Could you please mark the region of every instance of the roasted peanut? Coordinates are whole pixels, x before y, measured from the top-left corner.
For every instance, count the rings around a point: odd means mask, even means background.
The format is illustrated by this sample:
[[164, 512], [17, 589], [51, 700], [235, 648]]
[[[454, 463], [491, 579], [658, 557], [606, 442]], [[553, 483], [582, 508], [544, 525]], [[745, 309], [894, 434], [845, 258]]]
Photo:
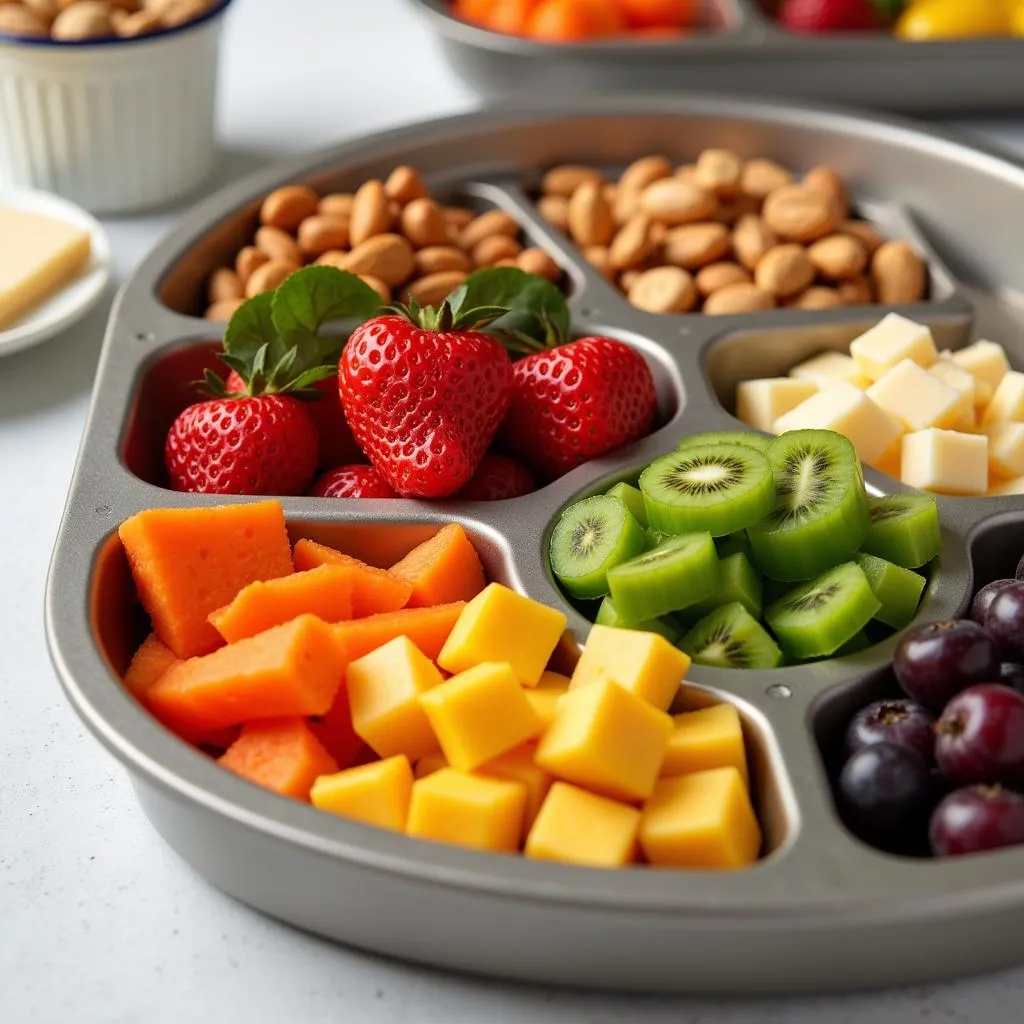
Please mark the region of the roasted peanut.
[[31, 38], [46, 37], [49, 31], [47, 22], [34, 11], [20, 4], [5, 4], [0, 5], [0, 32]]
[[422, 249], [415, 253], [414, 260], [414, 272], [417, 277], [423, 277], [446, 271], [460, 271], [468, 274], [472, 268], [472, 264], [468, 256], [459, 248], [452, 246], [433, 246]]
[[111, 6], [102, 0], [81, 0], [60, 12], [54, 20], [50, 28], [50, 35], [54, 40], [71, 41], [105, 38], [115, 34], [111, 16]]
[[715, 213], [716, 201], [712, 194], [676, 176], [672, 178], [656, 181], [641, 192], [640, 207], [655, 220], [671, 226], [697, 222], [710, 218]]
[[269, 262], [270, 257], [264, 252], [254, 246], [247, 246], [240, 250], [236, 257], [235, 270], [244, 284], [259, 267]]
[[732, 244], [736, 256], [740, 264], [750, 270], [755, 268], [765, 253], [779, 243], [778, 235], [766, 225], [759, 216], [751, 214], [741, 217], [733, 229]]
[[605, 246], [590, 246], [583, 249], [582, 253], [586, 261], [608, 280], [614, 280], [615, 273], [610, 261], [609, 249]]
[[835, 289], [822, 286], [812, 286], [801, 293], [786, 304], [792, 307], [806, 310], [836, 308], [845, 304], [839, 292]]
[[745, 161], [741, 174], [740, 184], [743, 192], [757, 200], [762, 200], [775, 190], [793, 182], [793, 176], [789, 171], [773, 161], [761, 157]]
[[871, 283], [866, 277], [862, 276], [838, 283], [837, 291], [845, 305], [859, 305], [870, 304], [874, 302], [874, 295]]
[[679, 313], [691, 310], [697, 302], [697, 290], [692, 277], [687, 271], [677, 267], [666, 266], [648, 270], [640, 274], [632, 283], [628, 293], [629, 302], [638, 308], [655, 313]]
[[695, 183], [706, 191], [718, 196], [730, 197], [739, 193], [743, 166], [742, 161], [733, 151], [722, 149], [709, 149], [702, 152], [697, 159], [694, 174]]
[[437, 306], [464, 282], [467, 276], [463, 271], [445, 271], [422, 278], [409, 285], [407, 295], [423, 306]]
[[302, 254], [296, 241], [290, 234], [283, 230], [272, 226], [265, 225], [257, 230], [255, 237], [256, 246], [272, 260], [277, 260], [291, 263], [299, 267], [303, 262]]
[[685, 225], [669, 230], [664, 245], [664, 257], [667, 263], [689, 270], [694, 270], [723, 258], [729, 252], [731, 245], [730, 233], [725, 225], [713, 222]]
[[246, 284], [246, 296], [250, 298], [275, 289], [298, 268], [295, 264], [282, 260], [272, 259], [255, 270], [249, 278]]
[[531, 247], [523, 250], [516, 259], [516, 265], [526, 273], [546, 278], [550, 281], [555, 282], [561, 277], [561, 268], [545, 250], [537, 247]]
[[758, 288], [775, 296], [784, 298], [804, 291], [814, 281], [815, 269], [802, 246], [789, 243], [779, 245], [769, 250], [758, 263], [754, 271], [754, 281]]
[[830, 168], [823, 166], [813, 167], [805, 176], [802, 183], [804, 187], [821, 192], [831, 197], [839, 220], [845, 220], [849, 215], [849, 202], [844, 184]]
[[542, 196], [537, 202], [537, 209], [540, 215], [550, 224], [561, 232], [568, 232], [568, 198], [561, 196], [551, 196]]
[[855, 220], [846, 220], [839, 226], [838, 231], [856, 238], [865, 247], [870, 257], [885, 242], [884, 238], [872, 225], [865, 221]]
[[620, 191], [624, 189], [638, 193], [655, 181], [673, 176], [673, 164], [665, 157], [658, 155], [652, 155], [637, 159], [624, 170], [617, 184]]
[[834, 231], [842, 219], [829, 194], [800, 185], [787, 185], [773, 191], [765, 200], [761, 216], [767, 225], [785, 240], [806, 243], [815, 240]]
[[918, 302], [924, 297], [926, 289], [926, 269], [924, 263], [910, 245], [904, 242], [894, 241], [883, 244], [872, 257], [870, 272], [878, 302], [887, 305]]
[[605, 198], [600, 185], [593, 182], [585, 182], [578, 187], [569, 200], [568, 215], [569, 232], [574, 241], [581, 246], [607, 245], [611, 242], [615, 228], [611, 207]]
[[742, 217], [749, 214], [757, 214], [760, 205], [758, 200], [744, 193], [735, 196], [718, 198], [714, 219], [719, 222], [728, 225], [734, 224]]
[[457, 207], [453, 206], [443, 208], [443, 214], [446, 224], [460, 232], [475, 218], [475, 214], [473, 210], [463, 207]]
[[289, 185], [273, 191], [264, 199], [260, 211], [260, 219], [262, 224], [284, 231], [291, 232], [295, 231], [303, 220], [317, 212], [320, 201], [316, 192], [309, 187], [298, 185]]
[[472, 252], [472, 259], [475, 266], [481, 268], [495, 265], [506, 260], [514, 261], [521, 251], [521, 246], [515, 239], [505, 235], [494, 235], [480, 241], [474, 248]]
[[316, 257], [329, 250], [344, 249], [349, 243], [349, 222], [346, 216], [317, 214], [305, 219], [299, 226], [297, 238], [299, 248], [306, 257]]
[[157, 31], [163, 27], [163, 23], [159, 15], [149, 10], [143, 9], [132, 13], [128, 13], [122, 10], [115, 10], [112, 14], [112, 21], [119, 36], [123, 38], [135, 38]]
[[578, 165], [560, 165], [549, 170], [543, 177], [541, 183], [541, 190], [543, 194], [563, 196], [567, 198], [574, 194], [578, 187], [586, 182], [601, 185], [606, 180], [602, 174], [595, 169]]
[[219, 268], [213, 272], [208, 283], [208, 300], [210, 304], [216, 304], [223, 301], [230, 301], [243, 299], [245, 294], [244, 284], [240, 276], [233, 270], [229, 268]]
[[204, 318], [211, 321], [224, 322], [228, 322], [244, 301], [243, 297], [235, 299], [225, 299], [212, 303], [205, 312]]
[[378, 180], [372, 178], [359, 187], [354, 197], [349, 226], [351, 244], [357, 247], [370, 238], [389, 232], [392, 221], [388, 199], [384, 191], [383, 184]]
[[392, 292], [390, 287], [383, 281], [371, 275], [361, 275], [361, 280], [375, 291], [380, 297], [382, 304], [389, 304], [392, 300]]
[[48, 25], [53, 21], [61, 7], [58, 0], [21, 0], [22, 5], [29, 9]]
[[513, 238], [518, 236], [520, 229], [518, 222], [509, 214], [501, 210], [490, 210], [474, 218], [463, 230], [459, 236], [459, 247], [467, 251], [472, 251], [480, 241], [493, 235], [505, 235]]
[[654, 246], [651, 230], [652, 226], [650, 218], [645, 213], [638, 213], [631, 218], [614, 236], [609, 249], [609, 258], [611, 266], [616, 270], [634, 269], [640, 267], [653, 250]]
[[386, 233], [372, 236], [352, 249], [345, 261], [344, 269], [361, 276], [366, 275], [378, 278], [394, 289], [409, 279], [415, 269], [414, 252], [408, 240], [401, 235]]
[[834, 234], [819, 240], [808, 247], [807, 254], [809, 259], [819, 273], [833, 280], [843, 280], [859, 276], [868, 264], [868, 252], [860, 241], [848, 234]]
[[400, 219], [402, 231], [415, 248], [443, 245], [449, 241], [448, 227], [441, 209], [431, 198], [421, 197], [410, 201], [401, 212]]
[[634, 282], [639, 278], [643, 271], [639, 270], [627, 270], [620, 274], [618, 280], [618, 284], [621, 290], [628, 293]]
[[429, 195], [427, 188], [421, 176], [414, 168], [407, 166], [399, 166], [392, 171], [384, 184], [384, 191], [387, 197], [404, 207], [416, 199], [425, 198]]
[[700, 293], [705, 296], [709, 295], [729, 285], [740, 283], [750, 283], [752, 279], [749, 271], [745, 268], [736, 263], [726, 262], [717, 262], [703, 267], [696, 275], [695, 282]]
[[345, 193], [335, 193], [324, 196], [319, 202], [316, 212], [326, 215], [335, 216], [343, 216], [350, 219], [354, 203], [354, 195]]
[[315, 265], [325, 265], [334, 267], [343, 270], [347, 269], [349, 255], [347, 251], [341, 250], [328, 250], [320, 255], [315, 261]]
[[625, 225], [628, 221], [641, 212], [640, 203], [641, 189], [620, 187], [617, 191], [612, 210], [614, 222], [619, 226]]
[[710, 315], [734, 315], [771, 309], [776, 305], [775, 297], [751, 283], [735, 283], [721, 288], [707, 297], [703, 307], [703, 313]]
[[166, 0], [161, 9], [161, 20], [166, 27], [171, 28], [187, 24], [197, 19], [206, 12], [210, 4], [210, 0]]

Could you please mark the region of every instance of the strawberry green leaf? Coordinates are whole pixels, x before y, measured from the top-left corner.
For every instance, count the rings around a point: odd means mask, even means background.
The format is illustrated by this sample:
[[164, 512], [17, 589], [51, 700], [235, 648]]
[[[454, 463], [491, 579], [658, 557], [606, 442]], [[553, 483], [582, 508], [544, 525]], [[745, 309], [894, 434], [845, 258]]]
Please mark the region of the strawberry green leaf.
[[[247, 300], [233, 314], [227, 326], [224, 341], [224, 350], [227, 355], [231, 356], [249, 366], [261, 347], [266, 346], [271, 349], [275, 344], [277, 334], [272, 319], [273, 293], [263, 293]], [[243, 377], [247, 375], [239, 370]]]
[[[475, 271], [448, 299], [457, 329], [489, 319], [488, 332], [500, 335], [525, 336], [548, 345], [562, 343], [570, 337], [571, 316], [563, 295], [552, 283], [538, 276], [528, 274], [516, 268], [504, 267]], [[500, 307], [507, 311], [496, 319], [482, 317], [477, 314], [485, 310], [490, 313]]]
[[289, 395], [301, 392], [307, 393], [312, 399], [319, 399], [323, 397], [323, 393], [314, 389], [310, 389], [310, 385], [338, 374], [338, 365], [324, 365], [306, 370], [292, 381], [291, 386], [293, 390], [289, 391]]

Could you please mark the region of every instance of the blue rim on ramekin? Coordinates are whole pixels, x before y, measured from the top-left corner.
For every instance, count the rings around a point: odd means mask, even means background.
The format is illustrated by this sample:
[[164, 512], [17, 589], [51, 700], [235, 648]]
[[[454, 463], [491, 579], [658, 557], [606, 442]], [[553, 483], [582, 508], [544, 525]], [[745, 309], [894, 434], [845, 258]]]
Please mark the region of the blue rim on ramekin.
[[93, 47], [124, 46], [149, 43], [176, 34], [191, 30], [219, 16], [235, 0], [218, 0], [202, 15], [181, 25], [162, 29], [139, 36], [126, 38], [113, 36], [96, 39], [70, 40], [56, 40], [49, 37], [29, 37], [8, 33], [0, 32], [0, 44], [12, 44], [29, 47], [64, 49], [73, 49]]

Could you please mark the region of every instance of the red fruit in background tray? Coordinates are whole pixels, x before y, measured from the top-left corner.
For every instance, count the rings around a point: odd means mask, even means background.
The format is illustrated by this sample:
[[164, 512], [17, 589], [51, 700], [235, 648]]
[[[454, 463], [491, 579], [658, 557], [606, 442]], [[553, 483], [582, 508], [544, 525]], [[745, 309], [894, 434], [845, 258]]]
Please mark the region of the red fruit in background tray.
[[962, 784], [975, 783], [1017, 785], [1024, 782], [1024, 696], [1008, 687], [993, 682], [969, 687], [951, 700], [936, 724], [935, 756], [939, 766], [948, 777]]
[[367, 465], [347, 465], [331, 469], [322, 474], [309, 490], [308, 495], [316, 497], [347, 498], [395, 498], [399, 497], [381, 476], [374, 467]]
[[783, 0], [777, 16], [779, 22], [790, 31], [808, 33], [872, 31], [879, 27], [874, 9], [869, 0]]
[[980, 852], [1024, 843], [1024, 795], [996, 786], [977, 785], [957, 790], [944, 797], [932, 815], [929, 831], [930, 845], [935, 856], [952, 856]]
[[531, 355], [515, 363], [511, 403], [500, 433], [501, 446], [548, 479], [559, 477], [583, 463], [647, 435], [653, 426], [657, 407], [657, 395], [652, 374], [641, 353], [625, 343], [606, 337], [589, 337]]
[[697, 0], [618, 0], [618, 5], [624, 14], [630, 27], [640, 29], [672, 27], [691, 27], [698, 21], [699, 13]]
[[473, 479], [457, 495], [458, 500], [477, 501], [494, 501], [511, 499], [531, 493], [537, 489], [537, 482], [527, 469], [512, 459], [496, 453], [488, 453], [484, 457]]

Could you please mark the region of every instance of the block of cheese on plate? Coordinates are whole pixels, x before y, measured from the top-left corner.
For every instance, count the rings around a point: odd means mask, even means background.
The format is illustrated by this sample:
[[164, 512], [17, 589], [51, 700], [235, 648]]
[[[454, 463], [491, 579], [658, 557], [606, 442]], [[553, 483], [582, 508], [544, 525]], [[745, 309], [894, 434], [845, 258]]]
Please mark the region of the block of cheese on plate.
[[[954, 426], [965, 416], [965, 400], [962, 392], [932, 374], [910, 359], [905, 359], [890, 370], [866, 391], [867, 397], [901, 424], [908, 431], [916, 431], [934, 427], [945, 428]], [[973, 418], [973, 399], [969, 410]]]
[[736, 408], [739, 418], [759, 430], [770, 432], [775, 421], [818, 392], [819, 385], [810, 379], [787, 378], [773, 378], [744, 381], [737, 386]]
[[62, 289], [84, 268], [91, 254], [91, 235], [80, 227], [43, 215], [0, 206], [0, 331], [9, 327]]
[[988, 340], [980, 340], [950, 355], [952, 360], [967, 370], [976, 378], [982, 381], [994, 390], [1011, 367], [1001, 346]]
[[938, 355], [930, 329], [895, 313], [890, 313], [877, 324], [852, 342], [850, 346], [850, 353], [862, 374], [872, 381], [878, 381], [897, 365], [905, 360], [910, 360], [925, 368], [930, 367], [937, 359]]
[[841, 380], [865, 388], [871, 383], [861, 372], [855, 360], [847, 354], [828, 351], [813, 357], [792, 368], [789, 372], [789, 377], [795, 379], [809, 381], [821, 388]]
[[904, 483], [924, 490], [955, 495], [985, 495], [988, 489], [988, 438], [981, 435], [931, 428], [906, 435], [903, 440], [902, 453], [902, 479]]

